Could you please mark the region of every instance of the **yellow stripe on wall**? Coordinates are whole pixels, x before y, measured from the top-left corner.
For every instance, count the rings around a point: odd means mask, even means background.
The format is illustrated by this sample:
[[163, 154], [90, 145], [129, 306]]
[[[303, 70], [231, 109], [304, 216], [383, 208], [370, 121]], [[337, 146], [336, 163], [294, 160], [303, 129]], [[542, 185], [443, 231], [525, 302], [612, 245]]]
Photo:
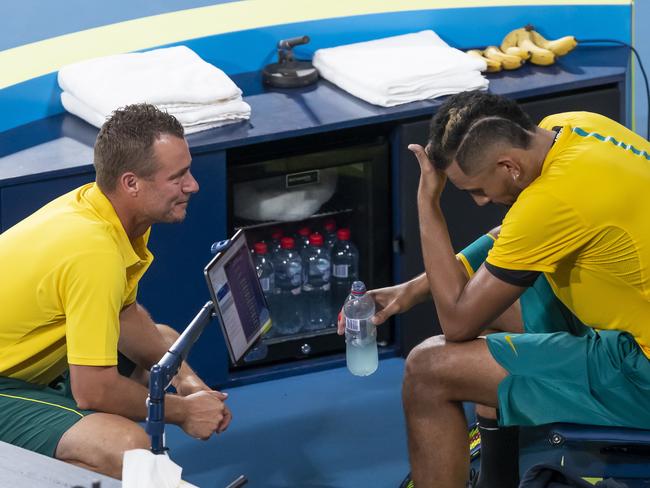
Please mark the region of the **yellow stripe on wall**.
[[315, 0], [299, 3], [292, 0], [245, 0], [241, 1], [179, 11], [122, 22], [60, 36], [6, 50], [0, 52], [0, 89], [59, 70], [61, 66], [91, 58], [146, 49], [197, 38], [276, 25], [332, 18], [382, 13], [458, 8], [515, 6], [630, 5], [633, 0], [490, 0], [404, 0], [398, 3], [393, 0], [330, 0], [326, 2]]

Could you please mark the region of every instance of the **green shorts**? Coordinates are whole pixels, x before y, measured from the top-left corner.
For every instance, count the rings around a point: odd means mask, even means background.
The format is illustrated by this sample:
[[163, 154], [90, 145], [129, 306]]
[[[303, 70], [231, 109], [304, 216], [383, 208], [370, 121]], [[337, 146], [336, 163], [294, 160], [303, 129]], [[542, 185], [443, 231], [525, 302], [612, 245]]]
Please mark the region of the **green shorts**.
[[[83, 417], [96, 412], [79, 409], [72, 395], [67, 373], [59, 380], [47, 386], [34, 384], [11, 378], [0, 377], [0, 440], [47, 456], [54, 457], [59, 442], [64, 433]], [[135, 369], [135, 364], [118, 352], [118, 372], [123, 376], [129, 377]]]
[[[487, 342], [490, 353], [509, 374], [498, 386], [499, 424], [504, 425], [537, 425], [555, 422], [565, 422], [650, 429], [650, 410], [647, 399], [650, 392], [650, 363], [632, 336], [624, 332], [606, 330], [597, 332], [581, 323], [554, 295], [543, 274], [520, 298], [525, 334], [498, 333], [487, 335]], [[477, 269], [484, 260], [494, 240], [483, 237], [461, 252], [473, 269]]]
[[79, 409], [71, 395], [68, 382], [63, 380], [52, 386], [36, 385], [12, 378], [0, 377], [0, 440], [47, 456], [54, 457], [58, 443], [64, 433], [83, 417], [94, 412]]

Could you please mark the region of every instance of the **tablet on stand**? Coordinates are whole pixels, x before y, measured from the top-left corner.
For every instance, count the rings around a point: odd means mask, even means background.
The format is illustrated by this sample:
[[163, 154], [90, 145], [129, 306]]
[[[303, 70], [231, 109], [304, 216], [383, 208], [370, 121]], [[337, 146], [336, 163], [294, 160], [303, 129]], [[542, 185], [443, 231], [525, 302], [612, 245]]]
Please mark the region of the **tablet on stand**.
[[[219, 320], [232, 364], [238, 364], [264, 333], [270, 329], [271, 323], [269, 308], [260, 285], [243, 231], [239, 230], [231, 239], [215, 243], [213, 250], [216, 254], [203, 270], [212, 300], [206, 303], [159, 362], [150, 369], [149, 396], [147, 400], [148, 413], [145, 429], [152, 439], [151, 451], [155, 454], [163, 454], [169, 449], [164, 446], [164, 404], [165, 392], [193, 345], [197, 341], [207, 324], [216, 316]], [[233, 488], [246, 484], [246, 478], [242, 475], [227, 487]]]

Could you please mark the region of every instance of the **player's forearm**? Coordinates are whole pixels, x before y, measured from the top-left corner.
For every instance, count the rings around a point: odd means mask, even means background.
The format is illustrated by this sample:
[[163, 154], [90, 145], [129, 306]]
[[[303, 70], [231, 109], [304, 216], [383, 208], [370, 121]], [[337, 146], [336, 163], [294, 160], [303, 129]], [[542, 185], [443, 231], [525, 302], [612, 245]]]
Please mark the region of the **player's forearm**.
[[[79, 408], [118, 415], [137, 421], [144, 421], [147, 416], [147, 409], [146, 402], [148, 395], [148, 389], [134, 381], [117, 374], [108, 381], [99, 379], [89, 386], [82, 386], [75, 389], [73, 383], [73, 394]], [[172, 423], [180, 423], [183, 419], [183, 412], [181, 398], [174, 395], [166, 395], [165, 403], [166, 421]]]
[[464, 311], [457, 306], [468, 280], [467, 276], [454, 253], [444, 217], [438, 203], [418, 198], [419, 220], [423, 257], [429, 289], [434, 301], [443, 332], [449, 341], [463, 340], [468, 336], [464, 319]]

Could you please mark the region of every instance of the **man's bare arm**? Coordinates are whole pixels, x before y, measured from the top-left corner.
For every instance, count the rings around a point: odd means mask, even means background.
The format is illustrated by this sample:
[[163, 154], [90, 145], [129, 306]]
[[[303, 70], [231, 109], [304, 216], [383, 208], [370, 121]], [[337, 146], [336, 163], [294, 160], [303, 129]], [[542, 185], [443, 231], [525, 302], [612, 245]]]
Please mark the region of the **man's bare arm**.
[[475, 338], [491, 323], [512, 306], [525, 289], [508, 284], [491, 275], [482, 265], [469, 281], [466, 273], [459, 267], [453, 250], [445, 220], [440, 205], [440, 196], [446, 181], [445, 174], [434, 168], [420, 145], [408, 146], [415, 154], [420, 165], [421, 172], [420, 185], [418, 191], [418, 211], [423, 257], [427, 278], [443, 331], [448, 341], [463, 341]]

